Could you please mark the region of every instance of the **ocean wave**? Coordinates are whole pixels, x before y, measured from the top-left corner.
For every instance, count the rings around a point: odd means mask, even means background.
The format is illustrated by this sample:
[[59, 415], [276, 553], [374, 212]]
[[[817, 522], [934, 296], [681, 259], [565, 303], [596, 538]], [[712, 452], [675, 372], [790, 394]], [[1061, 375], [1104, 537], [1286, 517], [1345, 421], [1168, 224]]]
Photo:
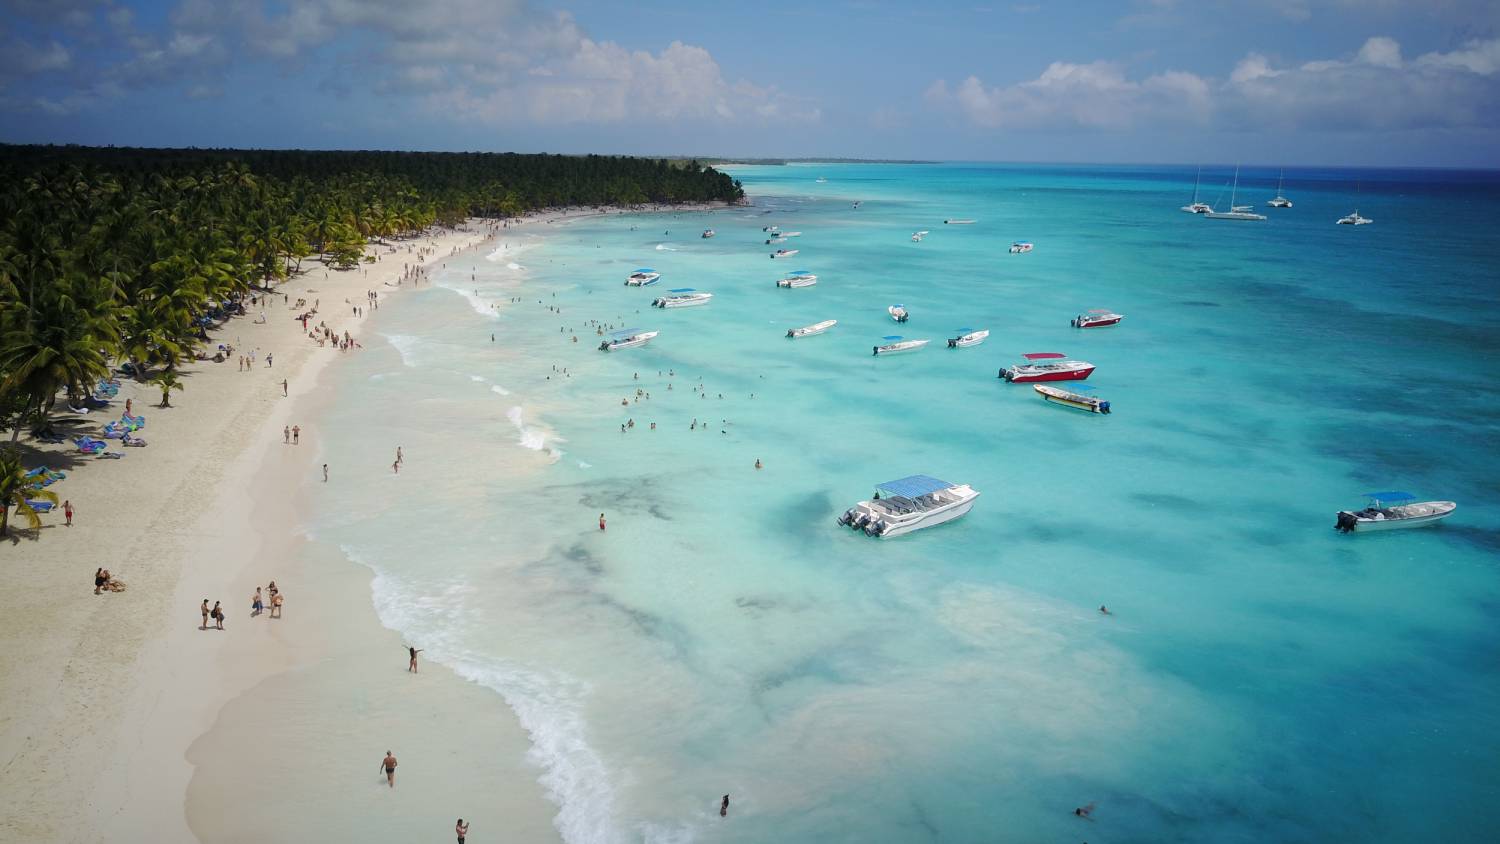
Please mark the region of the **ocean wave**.
[[511, 395], [510, 391], [497, 384], [491, 385], [491, 391], [499, 395], [504, 396]]
[[461, 287], [439, 281], [437, 286], [456, 293], [462, 296], [476, 313], [483, 315], [494, 317], [496, 313], [492, 303], [486, 301], [478, 295], [472, 285], [468, 287]]
[[403, 364], [408, 367], [415, 367], [415, 348], [421, 341], [419, 337], [408, 335], [385, 335], [385, 338], [390, 345], [397, 350], [401, 357]]
[[564, 442], [561, 438], [544, 429], [527, 425], [524, 421], [522, 407], [514, 406], [507, 413], [507, 417], [515, 427], [519, 435], [518, 443], [529, 450], [544, 451], [549, 454], [554, 462], [563, 456], [564, 452], [550, 443]]
[[672, 251], [674, 252], [679, 250], [673, 247], [660, 243], [655, 246], [655, 251]]

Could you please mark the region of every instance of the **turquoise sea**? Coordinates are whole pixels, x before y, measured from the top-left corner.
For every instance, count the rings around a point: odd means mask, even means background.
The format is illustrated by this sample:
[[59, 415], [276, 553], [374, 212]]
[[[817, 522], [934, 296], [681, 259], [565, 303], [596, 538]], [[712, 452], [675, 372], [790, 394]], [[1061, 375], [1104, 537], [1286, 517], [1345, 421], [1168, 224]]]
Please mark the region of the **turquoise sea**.
[[[497, 692], [488, 718], [518, 717], [533, 741], [531, 755], [567, 842], [1392, 842], [1491, 839], [1500, 772], [1500, 338], [1500, 173], [1287, 169], [1288, 209], [1268, 209], [1278, 171], [1242, 169], [1237, 198], [1271, 217], [1265, 223], [1214, 221], [1178, 211], [1192, 196], [1195, 167], [938, 165], [740, 167], [752, 205], [705, 214], [619, 215], [511, 231], [473, 257], [460, 257], [366, 324], [365, 350], [334, 373], [327, 453], [341, 480], [313, 520], [316, 536], [376, 572], [374, 601], [383, 621], [436, 661]], [[949, 525], [882, 542], [837, 527], [835, 518], [879, 482], [923, 472], [981, 490], [971, 514]], [[996, 370], [1036, 351], [1059, 351], [1098, 365], [1088, 384], [1115, 409], [1107, 418], [1049, 405]], [[1333, 531], [1334, 513], [1379, 488], [1459, 502], [1457, 514], [1437, 528], [1345, 537]], [[648, 347], [602, 354], [595, 323], [660, 330]], [[715, 293], [708, 306], [660, 312], [649, 300], [680, 286]], [[802, 232], [796, 258], [771, 261], [763, 226]], [[914, 355], [872, 358], [871, 346], [892, 334], [934, 341]], [[1232, 166], [1204, 168], [1202, 198], [1227, 207]], [[1068, 319], [1095, 306], [1126, 315], [1118, 328], [1076, 331]], [[796, 268], [819, 275], [815, 288], [779, 290], [773, 281]], [[946, 349], [960, 326], [992, 331], [982, 347]], [[832, 318], [839, 324], [824, 336], [786, 340], [785, 329]], [[637, 266], [663, 273], [656, 287], [622, 286]], [[885, 312], [903, 302], [913, 318], [898, 328]], [[1357, 207], [1374, 225], [1334, 225]], [[389, 471], [396, 444], [407, 458], [399, 477]], [[1032, 254], [1006, 254], [1022, 238], [1037, 244]]]

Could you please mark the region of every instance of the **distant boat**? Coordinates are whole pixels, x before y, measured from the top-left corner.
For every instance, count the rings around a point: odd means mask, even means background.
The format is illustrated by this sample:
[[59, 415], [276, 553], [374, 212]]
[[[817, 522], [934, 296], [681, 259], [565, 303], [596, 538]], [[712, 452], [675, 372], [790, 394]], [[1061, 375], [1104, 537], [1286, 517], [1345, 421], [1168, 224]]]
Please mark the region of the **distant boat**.
[[923, 474], [879, 484], [870, 500], [860, 502], [846, 511], [838, 520], [839, 525], [862, 531], [868, 536], [880, 538], [893, 537], [954, 520], [968, 513], [980, 493], [967, 484], [953, 484]]
[[1016, 241], [1009, 248], [1010, 254], [1023, 254], [1033, 251], [1034, 247], [1034, 243], [1023, 241]]
[[775, 234], [779, 234], [779, 226], [775, 225], [770, 225], [763, 228], [763, 232], [767, 232]]
[[883, 338], [887, 343], [873, 347], [873, 355], [877, 356], [919, 350], [930, 342], [926, 339], [912, 340], [904, 340], [900, 335], [891, 335]]
[[791, 232], [781, 232], [779, 236], [786, 238], [798, 237], [802, 235], [802, 232], [798, 231]]
[[1054, 381], [1083, 380], [1088, 378], [1095, 368], [1093, 364], [1084, 361], [1066, 360], [1062, 353], [1029, 353], [1022, 356], [1028, 361], [999, 371], [999, 377], [1009, 382], [1020, 383]]
[[945, 219], [943, 224], [956, 225], [968, 225], [975, 224], [977, 220], [971, 219]]
[[912, 234], [911, 239], [914, 242], [921, 242], [925, 236], [929, 234], [929, 231], [924, 230], [915, 232]]
[[778, 235], [770, 238], [764, 242], [768, 245], [778, 244], [786, 242], [787, 238], [783, 236]]
[[786, 335], [789, 338], [796, 338], [821, 334], [837, 324], [837, 320], [829, 319], [805, 327], [789, 329]]
[[780, 249], [771, 254], [772, 259], [790, 257], [799, 253], [800, 250], [794, 249]]
[[647, 331], [637, 328], [631, 328], [611, 332], [601, 344], [599, 348], [602, 351], [611, 351], [643, 345], [658, 335], [658, 331]]
[[714, 237], [717, 233], [711, 228], [705, 230], [701, 235], [701, 238], [705, 239]]
[[861, 201], [855, 201], [851, 204], [853, 209], [859, 209], [861, 205]]
[[1266, 204], [1271, 207], [1280, 208], [1289, 208], [1293, 207], [1293, 203], [1283, 195], [1284, 167], [1278, 179], [1278, 187], [1276, 196]]
[[965, 327], [957, 329], [960, 333], [958, 337], [950, 338], [947, 342], [949, 348], [963, 348], [981, 344], [990, 334], [990, 330], [978, 330]]
[[703, 292], [699, 292], [691, 288], [679, 288], [669, 291], [669, 295], [657, 299], [652, 302], [652, 306], [664, 309], [698, 306], [708, 304], [714, 294]]
[[798, 270], [776, 282], [778, 287], [789, 288], [797, 288], [813, 286], [817, 283], [818, 278], [816, 275], [804, 270]]
[[650, 268], [642, 268], [635, 271], [626, 278], [625, 285], [630, 286], [648, 286], [657, 282], [660, 278], [660, 274]]
[[1249, 210], [1250, 206], [1237, 206], [1233, 204], [1237, 195], [1238, 165], [1235, 171], [1234, 181], [1231, 196], [1230, 211], [1224, 212], [1219, 212], [1211, 210], [1204, 212], [1204, 216], [1210, 219], [1219, 219], [1249, 221], [1262, 221], [1268, 218], [1264, 215], [1254, 213]]
[[1201, 179], [1201, 166], [1200, 166], [1195, 177], [1195, 184], [1192, 204], [1180, 207], [1182, 211], [1190, 213], [1199, 214], [1206, 213], [1212, 210], [1210, 206], [1199, 201], [1199, 183]]
[[893, 320], [899, 323], [903, 323], [909, 320], [909, 313], [902, 304], [896, 304], [888, 307], [888, 312]]
[[825, 183], [829, 180], [825, 177], [820, 176], [816, 179], [816, 183]]
[[1397, 529], [1430, 525], [1450, 516], [1456, 508], [1456, 502], [1442, 501], [1415, 502], [1415, 496], [1405, 492], [1388, 491], [1368, 493], [1364, 496], [1370, 500], [1369, 506], [1359, 511], [1341, 511], [1337, 514], [1335, 529], [1343, 533]]
[[1109, 414], [1111, 410], [1110, 402], [1099, 399], [1095, 397], [1073, 392], [1042, 384], [1034, 384], [1034, 389], [1045, 401], [1100, 414]]
[[1087, 328], [1104, 327], [1116, 325], [1122, 320], [1123, 316], [1104, 309], [1092, 309], [1086, 313], [1077, 316], [1069, 323], [1075, 328]]
[[1371, 219], [1362, 217], [1357, 209], [1351, 214], [1339, 219], [1336, 224], [1343, 225], [1365, 225], [1375, 222]]

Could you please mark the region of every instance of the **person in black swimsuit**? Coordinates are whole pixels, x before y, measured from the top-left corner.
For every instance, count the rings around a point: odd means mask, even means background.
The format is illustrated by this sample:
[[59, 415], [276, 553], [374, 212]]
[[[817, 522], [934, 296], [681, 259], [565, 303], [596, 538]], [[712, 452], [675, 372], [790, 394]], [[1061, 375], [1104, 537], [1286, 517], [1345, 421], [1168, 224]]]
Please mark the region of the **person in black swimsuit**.
[[417, 654], [424, 650], [408, 646], [410, 661], [408, 671], [412, 673], [417, 673], [418, 669]]
[[96, 570], [96, 574], [94, 580], [95, 585], [94, 594], [100, 594], [102, 588], [106, 581], [102, 567], [101, 567]]

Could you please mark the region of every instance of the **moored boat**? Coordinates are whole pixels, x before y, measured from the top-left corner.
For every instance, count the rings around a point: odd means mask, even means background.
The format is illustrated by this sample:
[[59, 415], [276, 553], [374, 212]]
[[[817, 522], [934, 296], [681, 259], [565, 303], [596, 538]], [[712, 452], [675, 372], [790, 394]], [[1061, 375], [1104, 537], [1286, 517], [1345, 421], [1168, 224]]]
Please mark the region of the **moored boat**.
[[701, 238], [706, 239], [714, 237], [716, 233], [713, 228], [708, 228], [701, 234]]
[[1009, 368], [1001, 369], [998, 376], [1010, 382], [1019, 383], [1076, 380], [1083, 380], [1088, 378], [1095, 368], [1093, 364], [1084, 361], [1068, 360], [1064, 354], [1048, 352], [1046, 353], [1030, 353], [1023, 355], [1027, 363], [1014, 365]]
[[967, 484], [954, 484], [925, 475], [916, 475], [879, 484], [870, 500], [860, 502], [847, 510], [838, 520], [839, 525], [862, 531], [868, 536], [883, 538], [894, 537], [954, 520], [969, 512], [980, 493]]
[[945, 219], [943, 224], [954, 225], [971, 225], [976, 223], [976, 220], [972, 219]]
[[921, 242], [925, 236], [929, 234], [929, 231], [924, 230], [915, 232], [912, 234], [911, 239], [914, 242]]
[[783, 236], [776, 236], [766, 240], [765, 243], [769, 245], [777, 244], [786, 242], [786, 238]]
[[661, 278], [659, 273], [650, 268], [639, 268], [629, 275], [624, 283], [628, 286], [648, 286], [657, 282]]
[[599, 347], [600, 351], [611, 351], [644, 345], [660, 333], [654, 330], [649, 331], [637, 328], [628, 328], [609, 333]]
[[696, 306], [707, 304], [712, 298], [713, 294], [697, 291], [691, 288], [680, 288], [669, 291], [669, 295], [660, 297], [652, 302], [652, 306], [665, 309]]
[[780, 249], [770, 254], [772, 259], [785, 258], [793, 256], [799, 253], [800, 250], [794, 249]]
[[776, 283], [778, 287], [789, 288], [797, 288], [813, 286], [817, 283], [818, 278], [816, 275], [804, 270], [796, 270], [787, 276], [777, 281]]
[[957, 337], [948, 339], [947, 344], [949, 348], [963, 348], [981, 344], [990, 334], [990, 330], [980, 330], [964, 327], [957, 330], [961, 333]]
[[1341, 511], [1337, 513], [1335, 529], [1343, 533], [1398, 529], [1431, 525], [1451, 515], [1456, 508], [1456, 503], [1451, 501], [1438, 501], [1416, 502], [1415, 497], [1409, 493], [1397, 491], [1365, 493], [1370, 505], [1359, 511]]
[[1293, 207], [1293, 203], [1283, 195], [1284, 171], [1284, 167], [1278, 179], [1278, 187], [1276, 196], [1267, 203], [1268, 206], [1278, 208], [1289, 208]]
[[898, 335], [890, 335], [883, 338], [887, 343], [873, 347], [873, 355], [879, 356], [918, 350], [926, 346], [930, 341], [926, 339], [906, 340]]
[[1045, 401], [1100, 414], [1109, 414], [1111, 410], [1110, 402], [1095, 397], [1073, 392], [1042, 384], [1034, 384], [1034, 389]]
[[1114, 313], [1106, 309], [1092, 309], [1086, 313], [1077, 316], [1069, 322], [1075, 328], [1089, 328], [1104, 327], [1116, 325], [1123, 319], [1122, 315]]
[[895, 304], [888, 307], [888, 312], [892, 319], [899, 323], [903, 323], [909, 320], [909, 314], [903, 304]]
[[1191, 204], [1181, 207], [1182, 211], [1190, 213], [1199, 214], [1206, 213], [1212, 210], [1211, 206], [1198, 200], [1199, 184], [1201, 177], [1201, 167], [1199, 167], [1195, 182], [1193, 198]]
[[1009, 248], [1010, 254], [1021, 254], [1033, 251], [1034, 247], [1033, 243], [1025, 241], [1016, 241]]
[[1364, 225], [1373, 223], [1372, 219], [1362, 217], [1357, 209], [1354, 212], [1338, 220], [1336, 224], [1343, 225]]
[[797, 338], [821, 334], [837, 324], [837, 320], [829, 319], [811, 325], [798, 328], [788, 329], [786, 336], [789, 338]]
[[1211, 219], [1216, 219], [1246, 221], [1265, 221], [1267, 216], [1252, 212], [1251, 206], [1238, 206], [1234, 204], [1237, 192], [1238, 172], [1238, 165], [1235, 170], [1234, 183], [1231, 196], [1230, 210], [1226, 212], [1219, 212], [1211, 209], [1203, 213], [1205, 217]]

